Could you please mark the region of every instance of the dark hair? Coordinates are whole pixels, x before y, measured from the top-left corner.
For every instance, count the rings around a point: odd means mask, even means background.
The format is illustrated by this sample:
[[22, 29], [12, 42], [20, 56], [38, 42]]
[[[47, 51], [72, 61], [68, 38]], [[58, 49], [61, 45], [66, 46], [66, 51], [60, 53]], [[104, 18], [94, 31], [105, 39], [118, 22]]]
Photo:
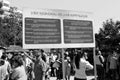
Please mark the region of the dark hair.
[[40, 50], [43, 54], [44, 50], [43, 49]]
[[84, 52], [77, 52], [76, 56], [75, 57], [75, 65], [78, 70], [80, 67], [80, 57], [81, 59], [84, 55]]
[[3, 54], [1, 57], [1, 59], [5, 60], [7, 58], [6, 54]]
[[15, 57], [14, 55], [13, 61], [17, 63], [19, 67], [20, 66], [23, 65], [23, 59], [20, 55], [16, 55]]
[[5, 61], [1, 59], [0, 60], [0, 66], [5, 64]]

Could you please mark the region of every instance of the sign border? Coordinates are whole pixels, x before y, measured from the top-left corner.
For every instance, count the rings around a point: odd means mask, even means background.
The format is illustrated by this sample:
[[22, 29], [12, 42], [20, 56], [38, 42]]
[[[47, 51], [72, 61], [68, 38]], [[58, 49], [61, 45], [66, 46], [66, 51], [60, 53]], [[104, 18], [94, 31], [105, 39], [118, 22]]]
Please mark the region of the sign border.
[[[23, 48], [25, 49], [29, 49], [44, 48], [81, 48], [79, 47], [84, 48], [91, 47], [95, 47], [95, 40], [94, 29], [94, 25], [93, 14], [89, 12], [83, 12], [77, 11], [67, 10], [53, 9], [33, 9], [25, 8], [23, 11]], [[66, 19], [81, 20], [87, 20], [92, 21], [93, 33], [93, 43], [78, 43], [72, 44], [74, 43], [68, 44], [64, 44], [63, 42], [64, 38], [63, 40], [64, 36], [63, 29], [63, 21], [61, 21], [61, 34], [62, 38], [61, 36], [62, 41], [61, 39], [62, 43], [60, 44], [25, 44], [25, 19], [26, 17], [35, 18], [46, 18], [44, 17], [48, 18], [59, 19], [61, 20]], [[76, 14], [80, 13], [80, 15], [75, 15], [71, 17], [69, 16], [63, 16], [62, 14], [58, 14], [59, 12], [62, 13], [60, 12], [65, 13], [69, 13]], [[38, 13], [37, 12], [40, 12], [38, 11], [44, 12], [42, 11], [53, 13], [51, 12], [57, 13], [57, 15], [53, 14], [42, 15], [42, 16]], [[36, 10], [36, 15], [31, 16], [31, 15], [34, 10], [35, 12]], [[85, 14], [86, 16], [83, 15]]]

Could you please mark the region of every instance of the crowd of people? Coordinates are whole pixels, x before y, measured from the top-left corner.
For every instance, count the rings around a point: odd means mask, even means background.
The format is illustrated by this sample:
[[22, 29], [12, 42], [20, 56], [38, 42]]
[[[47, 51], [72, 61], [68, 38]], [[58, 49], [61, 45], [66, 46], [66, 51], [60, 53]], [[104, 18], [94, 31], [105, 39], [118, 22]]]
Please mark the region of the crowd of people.
[[[21, 51], [17, 52], [16, 51], [14, 52], [10, 52], [4, 51], [1, 56], [0, 59], [0, 80], [49, 80], [51, 76], [52, 77], [56, 77], [57, 80], [62, 80], [63, 78], [63, 73], [62, 58], [61, 53], [45, 53], [44, 50], [40, 49], [33, 49], [35, 50], [30, 50], [26, 52], [19, 52]], [[71, 59], [69, 55], [69, 53], [67, 50], [64, 54], [64, 66], [65, 76], [65, 80], [70, 80], [71, 72], [72, 71], [71, 68], [73, 67], [75, 68], [73, 69], [77, 71], [75, 66], [78, 64], [75, 63], [74, 65], [72, 60], [71, 62]], [[77, 76], [75, 79], [76, 80]], [[75, 59], [74, 61], [76, 61]]]
[[[0, 59], [0, 80], [49, 80], [51, 76], [52, 77], [57, 77], [58, 80], [59, 80], [63, 79], [62, 68], [62, 58], [60, 54], [56, 54], [50, 53], [49, 54], [44, 52], [44, 50], [40, 49], [33, 49], [35, 50], [30, 50], [26, 52], [8, 52], [4, 51], [1, 56]], [[70, 66], [71, 68], [70, 63], [70, 59], [66, 54], [65, 59], [65, 70], [67, 70], [66, 75], [66, 76], [65, 75], [66, 80], [70, 80]], [[67, 67], [67, 66], [69, 66], [69, 71]], [[69, 75], [69, 77], [66, 77], [68, 75]]]
[[104, 55], [105, 54], [102, 54], [100, 50], [98, 50], [96, 51], [96, 55], [95, 62], [96, 60], [95, 64], [96, 63], [97, 76], [97, 80], [120, 80], [120, 54], [117, 52], [119, 51], [113, 50], [108, 51], [108, 54], [106, 58]]
[[[4, 51], [1, 56], [0, 59], [0, 80], [50, 80], [50, 77], [56, 77], [57, 80], [62, 80], [63, 78], [63, 71], [65, 72], [64, 77], [65, 80], [70, 80], [71, 72], [75, 71], [74, 72], [73, 77], [74, 75], [74, 80], [87, 80], [87, 77], [86, 70], [93, 70], [94, 67], [92, 62], [91, 64], [88, 59], [88, 53], [82, 50], [76, 50], [72, 59], [71, 58], [69, 54], [69, 51], [66, 50], [64, 54], [64, 69], [62, 63], [62, 61], [63, 61], [61, 53], [47, 53], [43, 51], [45, 50], [39, 49], [33, 49], [35, 50], [31, 50], [22, 52], [10, 52]], [[95, 59], [97, 75], [97, 80], [119, 80], [120, 78], [120, 57], [118, 53], [119, 52], [114, 51], [110, 52], [108, 56], [107, 57], [103, 56], [100, 50], [97, 50]]]
[[41, 78], [44, 78], [45, 70], [46, 72], [47, 64], [45, 62], [44, 58], [42, 59], [41, 53], [42, 53], [42, 49], [41, 52], [36, 49], [33, 53], [36, 55], [33, 55], [29, 52], [4, 52], [1, 57], [0, 62], [0, 80], [44, 80]]

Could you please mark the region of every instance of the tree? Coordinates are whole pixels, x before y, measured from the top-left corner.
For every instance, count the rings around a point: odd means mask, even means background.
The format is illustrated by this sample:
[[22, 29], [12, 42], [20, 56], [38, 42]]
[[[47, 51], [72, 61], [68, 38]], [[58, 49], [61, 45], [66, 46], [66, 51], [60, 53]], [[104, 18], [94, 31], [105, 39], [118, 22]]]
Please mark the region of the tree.
[[10, 15], [5, 16], [5, 17], [0, 19], [1, 21], [1, 22], [0, 26], [1, 24], [0, 29], [0, 39], [1, 37], [0, 41], [0, 45], [3, 46], [16, 45], [20, 45], [21, 47], [22, 43], [22, 13], [16, 12], [15, 12], [17, 8], [15, 7], [10, 7], [10, 12], [9, 10]]
[[95, 35], [96, 39], [97, 47], [101, 48], [99, 49], [106, 51], [115, 49], [113, 50], [119, 50], [120, 48], [120, 44], [119, 46], [120, 40], [120, 21], [116, 21], [115, 23], [112, 19], [108, 20], [107, 19], [104, 23], [103, 21], [103, 27], [101, 28], [100, 29], [99, 33]]

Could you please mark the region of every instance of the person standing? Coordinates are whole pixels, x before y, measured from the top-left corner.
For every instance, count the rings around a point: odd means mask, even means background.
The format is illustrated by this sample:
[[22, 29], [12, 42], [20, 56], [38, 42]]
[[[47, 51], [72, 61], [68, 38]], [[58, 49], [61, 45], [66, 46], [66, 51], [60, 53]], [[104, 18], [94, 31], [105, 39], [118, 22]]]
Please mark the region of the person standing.
[[119, 80], [120, 80], [120, 56], [119, 54], [118, 61], [118, 72]]
[[17, 55], [18, 56], [14, 56], [13, 61], [13, 70], [10, 77], [11, 77], [12, 80], [27, 80], [27, 75], [25, 71], [25, 68], [23, 64], [23, 60], [21, 56]]
[[[26, 66], [26, 71], [28, 78], [28, 80], [33, 80], [34, 78], [33, 65], [33, 64], [32, 60], [27, 57], [25, 58]], [[31, 52], [27, 55], [32, 56]]]
[[42, 60], [42, 55], [39, 50], [35, 50], [34, 53], [35, 55], [36, 53], [35, 57], [36, 55], [36, 58], [34, 58], [25, 53], [24, 54], [34, 62], [34, 71], [33, 69], [35, 78], [34, 80], [45, 80], [45, 76], [46, 68], [46, 64], [44, 60]]
[[98, 75], [97, 80], [104, 80], [104, 58], [101, 53], [101, 51], [96, 51], [96, 55], [95, 59], [96, 63], [97, 75], [97, 77]]
[[3, 65], [5, 64], [4, 60], [0, 59], [0, 80], [4, 80], [6, 76], [5, 75], [4, 73], [6, 72], [3, 70]]
[[2, 60], [4, 60], [4, 65], [2, 67], [3, 72], [4, 70], [5, 80], [9, 80], [9, 76], [12, 70], [11, 67], [10, 63], [8, 62], [6, 53], [4, 53], [1, 57]]
[[116, 51], [112, 51], [114, 52], [108, 56], [107, 63], [107, 72], [109, 72], [109, 76], [111, 80], [116, 80], [117, 74], [117, 60], [118, 60], [117, 56], [118, 58], [117, 53]]
[[67, 55], [64, 60], [65, 71], [64, 69], [65, 73], [65, 78], [66, 80], [70, 80], [71, 67], [70, 61], [70, 57]]
[[84, 52], [78, 51], [75, 58], [75, 71], [74, 80], [87, 80], [86, 70], [93, 69], [93, 65], [92, 65], [87, 61], [86, 60], [86, 54]]

